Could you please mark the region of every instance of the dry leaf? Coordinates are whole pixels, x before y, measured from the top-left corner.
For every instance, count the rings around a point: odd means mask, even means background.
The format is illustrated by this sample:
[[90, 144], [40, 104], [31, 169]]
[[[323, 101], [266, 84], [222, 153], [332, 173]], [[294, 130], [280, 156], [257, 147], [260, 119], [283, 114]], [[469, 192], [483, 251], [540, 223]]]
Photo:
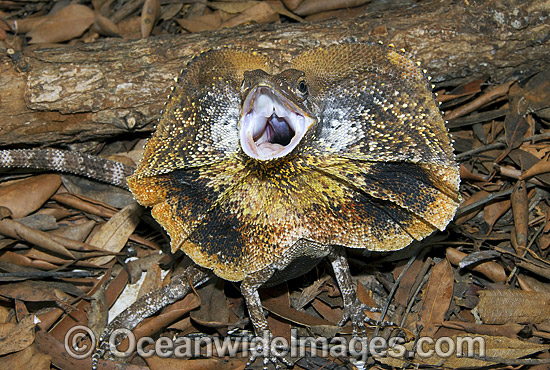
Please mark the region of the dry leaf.
[[262, 299], [262, 305], [269, 311], [289, 321], [299, 324], [307, 326], [328, 326], [332, 327], [335, 325], [329, 321], [319, 318], [310, 315], [304, 312], [295, 309], [286, 305], [282, 304], [277, 300], [270, 299], [265, 296], [265, 291], [260, 290], [261, 295]]
[[[153, 317], [146, 318], [140, 322], [138, 326], [133, 331], [136, 340], [146, 336], [151, 336], [170, 325], [170, 324], [179, 319], [191, 311], [200, 306], [201, 302], [199, 298], [194, 294], [189, 294], [184, 298], [164, 308], [161, 313]], [[120, 349], [126, 349], [128, 345], [128, 337], [120, 345]]]
[[156, 21], [160, 15], [160, 0], [146, 0], [143, 6], [142, 10], [140, 26], [141, 33], [141, 37], [145, 38], [149, 36], [154, 26]]
[[481, 87], [485, 80], [483, 79], [479, 79], [477, 80], [473, 80], [458, 86], [451, 91], [444, 94], [439, 94], [436, 99], [441, 102], [445, 102], [465, 96], [472, 95], [472, 96], [477, 93], [481, 92]]
[[458, 330], [463, 330], [471, 334], [480, 334], [494, 336], [503, 336], [511, 338], [516, 338], [519, 332], [525, 328], [525, 325], [516, 324], [496, 325], [487, 325], [474, 323], [470, 322], [454, 321], [445, 321], [442, 325], [443, 327]]
[[423, 326], [421, 335], [426, 336], [433, 337], [435, 333], [439, 328], [444, 319], [451, 302], [453, 291], [453, 284], [454, 280], [451, 266], [447, 259], [442, 260], [433, 267], [432, 272], [423, 295], [422, 306], [419, 312], [419, 324]]
[[305, 19], [310, 22], [315, 21], [319, 21], [331, 18], [336, 18], [341, 20], [346, 19], [355, 18], [365, 14], [367, 9], [370, 5], [366, 3], [365, 5], [357, 7], [352, 8], [348, 8], [326, 11], [306, 16]]
[[488, 180], [476, 173], [474, 173], [467, 168], [464, 164], [461, 164], [459, 168], [461, 181], [465, 181], [466, 180], [472, 182], [485, 182]]
[[[289, 322], [281, 318], [276, 315], [268, 315], [267, 319], [269, 328], [271, 329], [273, 335], [277, 337], [281, 337], [285, 338], [289, 343], [291, 339], [291, 330], [292, 326]], [[289, 289], [287, 284], [279, 284], [279, 285], [269, 288], [269, 298], [267, 298], [273, 302], [276, 301], [279, 306], [285, 306], [290, 307], [290, 298]]]
[[217, 11], [212, 13], [203, 15], [197, 17], [186, 19], [176, 19], [177, 22], [181, 27], [189, 32], [197, 32], [210, 31], [218, 29], [221, 25], [223, 21], [220, 12]]
[[223, 282], [219, 279], [215, 279], [213, 283], [208, 284], [199, 290], [199, 294], [201, 299], [201, 304], [198, 310], [193, 311], [190, 316], [194, 320], [199, 323], [199, 324], [218, 329], [226, 330], [229, 325], [234, 324], [229, 322], [229, 310], [223, 291]]
[[51, 238], [48, 233], [32, 229], [16, 221], [8, 219], [0, 220], [0, 233], [15, 239], [23, 240], [64, 257], [72, 259], [76, 257], [64, 246]]
[[550, 73], [547, 68], [531, 77], [524, 87], [523, 90], [523, 95], [529, 105], [529, 110], [534, 112], [539, 116], [546, 119], [550, 119]]
[[9, 25], [15, 32], [24, 34], [30, 31], [35, 28], [49, 18], [49, 15], [43, 15], [45, 16], [31, 17], [14, 20], [5, 20]]
[[[439, 356], [434, 352], [432, 356], [426, 357], [416, 355], [413, 360], [402, 361], [400, 358], [388, 356], [380, 357], [376, 359], [389, 366], [393, 366], [397, 368], [404, 368], [411, 363], [416, 364], [432, 366], [439, 369], [449, 368], [453, 369], [462, 368], [474, 368], [490, 366], [495, 362], [485, 361], [479, 359], [466, 357], [467, 354], [473, 357], [480, 357], [480, 343], [484, 343], [485, 357], [495, 357], [513, 360], [542, 351], [548, 351], [548, 346], [544, 344], [539, 344], [513, 338], [483, 335], [467, 336], [463, 335], [449, 336], [450, 342], [461, 348], [462, 356], [458, 356], [456, 350], [449, 356]], [[435, 346], [424, 343], [423, 350], [426, 351], [433, 350]], [[412, 350], [413, 343], [409, 342], [402, 346], [408, 351]], [[468, 347], [468, 342], [473, 343], [471, 347], [472, 353]]]
[[525, 118], [525, 114], [527, 109], [527, 102], [520, 96], [516, 96], [510, 103], [510, 108], [506, 115], [504, 122], [506, 141], [507, 144], [510, 149], [518, 148], [523, 142], [524, 138], [528, 132], [529, 128], [529, 124]]
[[159, 263], [154, 263], [149, 265], [142, 283], [138, 293], [138, 297], [145, 295], [150, 292], [162, 288], [162, 284], [161, 269], [158, 264]]
[[56, 174], [46, 174], [44, 175], [34, 176], [11, 184], [0, 188], [0, 205], [11, 210], [13, 218], [19, 218], [24, 217], [40, 208], [57, 190], [61, 184], [61, 177]]
[[51, 355], [40, 352], [35, 345], [31, 345], [23, 350], [9, 355], [3, 356], [1, 360], [2, 362], [1, 366], [3, 369], [18, 370], [26, 370], [30, 369], [37, 370], [51, 370]]
[[[407, 306], [412, 287], [413, 287], [418, 276], [421, 270], [423, 265], [422, 261], [417, 259], [413, 263], [405, 273], [402, 278], [396, 291], [394, 297], [395, 304], [405, 307]], [[394, 271], [398, 274], [395, 278], [401, 273], [402, 269], [398, 269], [400, 270]], [[420, 276], [421, 279], [424, 276]]]
[[[139, 222], [139, 217], [143, 210], [143, 208], [134, 202], [124, 208], [113, 216], [108, 222], [104, 224], [98, 232], [92, 236], [88, 243], [93, 246], [111, 252], [120, 252], [128, 240], [129, 236], [133, 233]], [[112, 260], [115, 256], [104, 256], [91, 259], [90, 262], [95, 264], [102, 265]]]
[[[475, 193], [469, 198], [463, 202], [461, 204], [458, 210], [457, 209], [457, 213], [460, 213], [460, 209], [477, 202], [489, 196], [488, 192], [482, 190]], [[456, 225], [460, 225], [464, 223], [474, 217], [478, 212], [478, 210], [471, 210], [470, 212], [466, 214], [455, 220]]]
[[525, 185], [525, 181], [521, 180], [518, 180], [514, 187], [511, 197], [511, 203], [514, 221], [514, 231], [512, 239], [512, 244], [517, 254], [522, 254], [527, 245], [527, 239], [529, 216], [527, 191]]
[[296, 9], [301, 3], [304, 0], [283, 0], [284, 5], [290, 10], [292, 11]]
[[484, 207], [483, 216], [486, 223], [490, 226], [487, 234], [490, 234], [496, 221], [510, 209], [511, 205], [511, 200], [504, 200], [502, 201], [497, 201], [490, 203]]
[[[476, 265], [470, 269], [481, 273], [494, 282], [501, 283], [505, 282], [507, 278], [507, 274], [502, 266], [495, 262], [486, 262]], [[461, 252], [453, 248], [447, 248], [446, 253], [447, 258], [452, 264], [456, 266], [460, 264], [461, 260], [466, 257], [466, 253]]]
[[45, 43], [55, 43], [67, 41], [80, 36], [94, 23], [95, 16], [92, 10], [84, 5], [76, 4], [71, 4], [53, 14], [48, 16], [46, 20], [38, 25], [27, 33], [27, 37], [31, 37], [30, 44]]
[[120, 36], [118, 26], [108, 18], [104, 16], [97, 12], [92, 30], [104, 36]]
[[526, 171], [520, 176], [520, 179], [527, 179], [537, 175], [544, 174], [550, 172], [550, 161], [546, 158], [541, 160], [534, 165]]
[[247, 9], [240, 14], [230, 19], [222, 24], [221, 28], [228, 27], [234, 27], [246, 23], [250, 22], [263, 23], [270, 23], [275, 22], [279, 20], [279, 16], [277, 12], [271, 7], [269, 3], [261, 2], [256, 5]]
[[239, 14], [244, 12], [250, 8], [251, 8], [261, 3], [258, 1], [228, 2], [209, 2], [207, 7], [217, 10], [221, 10], [228, 13], [233, 14]]
[[247, 358], [220, 358], [212, 357], [201, 359], [188, 359], [182, 358], [178, 359], [174, 358], [165, 358], [156, 356], [146, 357], [145, 360], [150, 370], [216, 370], [220, 369], [227, 370], [241, 370], [248, 367], [246, 366]]
[[489, 290], [479, 291], [480, 300], [473, 312], [478, 320], [485, 324], [531, 323], [539, 323], [544, 321], [550, 319], [550, 293], [517, 290], [517, 288], [512, 290]]
[[360, 6], [372, 0], [304, 0], [293, 12], [299, 15], [304, 16], [309, 15], [326, 11], [346, 8], [350, 8]]
[[31, 345], [34, 340], [34, 327], [40, 321], [33, 315], [27, 315], [19, 323], [11, 323], [11, 322], [0, 324], [0, 355], [19, 351]]
[[325, 303], [318, 299], [314, 299], [311, 303], [314, 309], [325, 319], [335, 324], [339, 323], [341, 321], [343, 313], [341, 309], [331, 307]]
[[[90, 358], [82, 359], [76, 359], [68, 354], [65, 348], [63, 340], [65, 332], [64, 333], [61, 340], [58, 340], [49, 333], [45, 331], [37, 331], [36, 334], [35, 342], [38, 348], [41, 352], [48, 353], [52, 358], [52, 362], [55, 366], [55, 368], [64, 369], [91, 369], [91, 362]], [[98, 368], [108, 368], [102, 364], [101, 359]], [[72, 315], [68, 315], [64, 317], [69, 317]], [[74, 327], [73, 323], [72, 327]]]
[[304, 19], [291, 12], [287, 10], [282, 2], [278, 0], [271, 0], [269, 1], [271, 6], [278, 14], [283, 15], [289, 18], [299, 22], [304, 22]]

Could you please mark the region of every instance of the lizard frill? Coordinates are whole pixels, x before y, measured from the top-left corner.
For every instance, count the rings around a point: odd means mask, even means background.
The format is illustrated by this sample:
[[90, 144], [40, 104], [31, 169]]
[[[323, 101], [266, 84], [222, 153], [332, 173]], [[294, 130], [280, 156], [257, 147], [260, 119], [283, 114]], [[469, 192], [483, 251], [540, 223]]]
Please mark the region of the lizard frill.
[[[263, 70], [268, 76], [286, 76], [269, 59], [256, 52], [223, 50], [203, 54], [190, 63], [177, 84], [161, 118], [157, 130], [148, 143], [143, 158], [134, 175], [128, 178], [130, 189], [141, 204], [153, 207], [152, 214], [170, 235], [173, 250], [181, 249], [199, 265], [212, 269], [216, 275], [228, 280], [237, 281], [282, 259], [300, 239], [306, 239], [322, 245], [336, 245], [382, 251], [397, 250], [425, 237], [437, 229], [444, 229], [454, 215], [459, 203], [458, 189], [459, 175], [450, 140], [430, 89], [421, 71], [401, 53], [378, 45], [362, 44], [344, 44], [302, 53], [289, 60], [284, 68], [299, 71], [307, 82], [308, 94], [303, 103], [306, 129], [290, 148], [296, 126], [274, 127], [271, 134], [284, 137], [283, 154], [272, 158], [257, 158], [242, 145], [243, 106], [247, 97], [241, 93], [246, 71]], [[265, 101], [276, 111], [280, 100]], [[283, 124], [278, 117], [271, 125]]]

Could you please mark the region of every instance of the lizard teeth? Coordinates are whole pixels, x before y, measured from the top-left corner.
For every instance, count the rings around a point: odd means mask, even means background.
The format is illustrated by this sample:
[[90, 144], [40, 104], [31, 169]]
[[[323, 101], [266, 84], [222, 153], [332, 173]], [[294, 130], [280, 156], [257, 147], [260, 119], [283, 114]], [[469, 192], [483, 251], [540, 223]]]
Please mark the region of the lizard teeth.
[[288, 99], [266, 86], [258, 86], [251, 91], [244, 102], [240, 124], [240, 142], [244, 153], [253, 158], [261, 160], [269, 160], [285, 156], [295, 148], [304, 136], [307, 130], [315, 121]]

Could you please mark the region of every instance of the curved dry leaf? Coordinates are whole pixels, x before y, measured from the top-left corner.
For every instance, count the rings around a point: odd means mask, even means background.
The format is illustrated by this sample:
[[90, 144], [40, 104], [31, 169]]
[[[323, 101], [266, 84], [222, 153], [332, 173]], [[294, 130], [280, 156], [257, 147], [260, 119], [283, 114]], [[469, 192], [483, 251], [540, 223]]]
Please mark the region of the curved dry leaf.
[[[262, 304], [264, 308], [278, 316], [287, 320], [291, 322], [310, 327], [317, 326], [322, 326], [335, 327], [335, 325], [329, 321], [324, 319], [312, 316], [309, 314], [295, 309], [285, 304], [281, 305], [279, 301], [275, 299], [270, 299], [265, 296], [266, 292], [265, 290], [261, 292], [262, 296]], [[339, 331], [343, 328], [337, 327]]]
[[511, 203], [514, 221], [514, 234], [516, 236], [512, 238], [512, 244], [517, 253], [521, 254], [523, 250], [527, 245], [527, 239], [529, 216], [529, 207], [526, 187], [524, 180], [518, 180], [511, 195]]
[[16, 221], [8, 219], [0, 220], [0, 234], [2, 234], [18, 240], [23, 240], [64, 257], [71, 259], [75, 259], [75, 256], [66, 248], [61, 244], [52, 239], [46, 232], [44, 232], [30, 228]]
[[140, 25], [141, 33], [141, 37], [144, 38], [149, 36], [160, 14], [160, 0], [146, 0], [143, 6], [142, 11]]
[[523, 98], [514, 98], [510, 103], [510, 108], [505, 118], [504, 123], [506, 143], [510, 149], [515, 149], [521, 146], [526, 135], [527, 137], [530, 126], [525, 117], [525, 111], [526, 109]]
[[39, 351], [35, 345], [31, 345], [23, 350], [18, 352], [7, 355], [2, 357], [2, 367], [6, 369], [17, 370], [31, 369], [36, 370], [50, 370], [52, 357], [48, 354]]
[[483, 218], [489, 226], [489, 230], [487, 233], [488, 236], [490, 234], [497, 220], [502, 216], [510, 209], [511, 205], [511, 201], [508, 199], [505, 200], [492, 202], [486, 205], [483, 210]]
[[[191, 311], [200, 306], [201, 302], [200, 298], [194, 294], [189, 294], [183, 299], [165, 307], [160, 314], [152, 317], [145, 318], [133, 331], [136, 340], [146, 336], [151, 336], [165, 328]], [[128, 344], [128, 338], [125, 338], [120, 345], [120, 348], [127, 348]]]
[[277, 12], [271, 7], [269, 3], [261, 2], [256, 5], [247, 9], [240, 14], [230, 19], [222, 24], [222, 28], [239, 26], [238, 25], [250, 22], [263, 23], [270, 23], [275, 22], [279, 20], [279, 16]]
[[371, 1], [369, 0], [305, 0], [293, 11], [298, 15], [303, 16], [314, 14], [330, 10], [334, 10], [338, 9], [349, 8], [360, 6]]
[[200, 306], [200, 298], [194, 294], [189, 294], [184, 298], [164, 308], [160, 314], [143, 320], [133, 331], [136, 338], [140, 338], [144, 336], [149, 336], [153, 335], [193, 310]]
[[[507, 275], [503, 267], [499, 264], [495, 262], [485, 262], [477, 265], [471, 268], [471, 270], [481, 273], [494, 282], [501, 283], [505, 282], [507, 278]], [[446, 256], [449, 261], [455, 266], [460, 264], [461, 260], [467, 256], [466, 253], [461, 252], [453, 248], [447, 248], [446, 252]]]
[[89, 8], [83, 5], [77, 4], [71, 4], [51, 15], [44, 21], [27, 33], [27, 36], [31, 38], [29, 44], [46, 43], [54, 43], [67, 41], [80, 36], [93, 24], [95, 19], [94, 12]]
[[13, 352], [19, 351], [31, 345], [34, 340], [34, 327], [40, 321], [33, 315], [27, 315], [18, 323], [8, 323], [0, 324], [0, 355], [2, 355]]
[[278, 14], [283, 15], [289, 18], [299, 22], [304, 22], [304, 19], [291, 12], [287, 10], [281, 1], [275, 0], [271, 0], [270, 3], [271, 6]]
[[23, 34], [29, 32], [40, 24], [44, 22], [49, 16], [45, 14], [44, 16], [32, 17], [25, 18], [12, 20], [6, 20], [7, 23], [14, 32], [21, 33]]
[[[120, 210], [108, 222], [104, 224], [98, 232], [92, 236], [88, 243], [93, 246], [107, 251], [116, 253], [120, 252], [127, 242], [129, 237], [133, 233], [139, 222], [139, 218], [144, 209], [135, 202]], [[99, 265], [104, 264], [112, 260], [115, 256], [104, 256], [91, 259], [90, 262]]]
[[219, 11], [217, 11], [212, 13], [199, 16], [193, 18], [185, 19], [176, 19], [177, 22], [181, 27], [189, 32], [195, 32], [210, 31], [218, 29], [222, 25], [223, 20]]
[[485, 324], [532, 323], [539, 323], [550, 319], [550, 293], [542, 292], [526, 291], [514, 289], [515, 290], [489, 290], [479, 291], [480, 300], [473, 312], [478, 320]]
[[296, 9], [302, 2], [302, 0], [282, 0], [284, 4], [288, 9], [292, 11]]
[[[475, 193], [469, 198], [463, 202], [461, 204], [457, 213], [459, 213], [461, 208], [463, 208], [469, 205], [477, 202], [489, 196], [489, 193], [483, 190], [482, 190]], [[460, 217], [455, 220], [455, 224], [459, 225], [463, 224], [467, 221], [474, 217], [479, 211], [479, 209], [475, 209]]]
[[446, 313], [450, 306], [453, 293], [453, 285], [454, 281], [452, 269], [448, 260], [442, 260], [433, 267], [432, 272], [427, 284], [424, 294], [421, 308], [419, 312], [419, 320], [423, 327], [421, 334], [425, 336], [433, 337], [435, 333], [439, 328], [444, 320]]
[[199, 309], [190, 313], [190, 317], [195, 321], [202, 325], [209, 327], [223, 330], [234, 323], [230, 322], [231, 317], [225, 296], [223, 293], [223, 285], [220, 280], [216, 279], [214, 282], [203, 287], [199, 291], [201, 303]]
[[101, 35], [106, 36], [120, 36], [118, 26], [113, 22], [99, 13], [96, 13], [94, 24], [92, 28], [93, 31], [97, 32]]
[[516, 338], [520, 331], [524, 329], [526, 325], [516, 324], [494, 325], [477, 324], [477, 323], [458, 321], [445, 321], [442, 325], [443, 327], [457, 330], [461, 330], [471, 334], [478, 334], [494, 336], [502, 336], [510, 338]]
[[37, 210], [55, 193], [61, 184], [61, 177], [57, 174], [47, 174], [32, 177], [16, 182], [4, 187], [0, 188], [0, 205], [9, 209], [12, 213], [13, 218], [22, 218]]
[[239, 14], [254, 6], [258, 5], [261, 2], [257, 1], [233, 2], [226, 2], [222, 1], [220, 2], [209, 2], [207, 7], [214, 9], [223, 11], [232, 14]]
[[[461, 334], [449, 337], [449, 341], [456, 344], [455, 351], [451, 351], [450, 356], [438, 356], [434, 350], [434, 345], [424, 342], [423, 349], [424, 352], [432, 350], [432, 355], [428, 357], [416, 354], [414, 359], [407, 358], [405, 363], [402, 358], [389, 356], [377, 357], [379, 361], [387, 365], [402, 368], [408, 367], [411, 363], [415, 364], [430, 365], [439, 369], [445, 368], [455, 369], [487, 367], [496, 363], [482, 360], [476, 357], [500, 358], [513, 360], [539, 352], [544, 351], [548, 349], [547, 345], [543, 344], [533, 343], [527, 341], [499, 336], [492, 336], [477, 334], [474, 336], [465, 336]], [[412, 351], [414, 343], [409, 342], [402, 345], [407, 352]], [[484, 351], [480, 351], [483, 347]]]
[[520, 180], [524, 180], [532, 177], [538, 175], [548, 173], [550, 172], [550, 161], [546, 158], [541, 160], [524, 172], [523, 173], [519, 178]]
[[530, 111], [536, 111], [536, 114], [543, 118], [550, 119], [550, 71], [544, 70], [529, 79], [523, 89], [524, 97], [529, 104]]

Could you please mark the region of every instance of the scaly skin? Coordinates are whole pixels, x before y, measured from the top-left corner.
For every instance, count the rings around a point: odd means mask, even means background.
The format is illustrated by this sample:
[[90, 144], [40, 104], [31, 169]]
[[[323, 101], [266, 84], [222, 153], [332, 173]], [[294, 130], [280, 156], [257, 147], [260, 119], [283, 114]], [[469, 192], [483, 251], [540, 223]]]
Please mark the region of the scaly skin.
[[[312, 262], [330, 254], [344, 298], [353, 306], [345, 313], [353, 322], [362, 319], [359, 303], [350, 290], [349, 267], [341, 262], [343, 253], [334, 248], [346, 247], [382, 251], [400, 250], [414, 240], [420, 240], [438, 229], [443, 230], [453, 217], [459, 203], [459, 174], [445, 126], [424, 75], [411, 60], [393, 49], [370, 44], [343, 44], [304, 52], [283, 63], [275, 63], [257, 51], [220, 50], [204, 53], [193, 60], [177, 82], [154, 135], [148, 142], [143, 158], [135, 173], [127, 179], [129, 186], [140, 204], [153, 207], [152, 216], [170, 233], [172, 250], [181, 249], [199, 265], [230, 281], [242, 281], [242, 292], [246, 299], [254, 328], [259, 336], [267, 326], [256, 291], [277, 271], [283, 270], [299, 257], [307, 256]], [[247, 103], [259, 110], [296, 112], [307, 121], [303, 134], [292, 144], [286, 144], [292, 132], [279, 117], [273, 121], [272, 144], [282, 137], [280, 146], [269, 144], [266, 153], [246, 133], [245, 116], [252, 111]], [[263, 99], [254, 95], [259, 89], [265, 93]], [[361, 328], [364, 323], [354, 322], [354, 328]]]
[[[273, 278], [278, 281], [308, 270], [323, 257], [329, 257], [346, 303], [345, 320], [350, 319], [356, 332], [362, 331], [366, 319], [353, 286], [343, 247], [383, 251], [398, 250], [438, 229], [443, 230], [453, 217], [459, 204], [459, 174], [447, 131], [424, 75], [410, 59], [394, 49], [372, 44], [341, 44], [307, 51], [286, 60], [275, 62], [258, 52], [223, 49], [201, 54], [189, 64], [178, 81], [161, 117], [157, 130], [148, 143], [142, 160], [134, 174], [127, 178], [129, 188], [141, 204], [152, 207], [152, 215], [170, 234], [172, 250], [182, 249], [198, 265], [227, 280], [242, 281], [241, 290], [247, 302], [252, 323], [257, 334], [268, 328], [256, 289]], [[247, 113], [265, 108], [274, 114], [270, 130], [254, 126], [247, 135]], [[298, 114], [305, 123], [300, 131], [275, 114], [280, 111]], [[279, 364], [277, 357], [269, 356], [263, 362]]]

